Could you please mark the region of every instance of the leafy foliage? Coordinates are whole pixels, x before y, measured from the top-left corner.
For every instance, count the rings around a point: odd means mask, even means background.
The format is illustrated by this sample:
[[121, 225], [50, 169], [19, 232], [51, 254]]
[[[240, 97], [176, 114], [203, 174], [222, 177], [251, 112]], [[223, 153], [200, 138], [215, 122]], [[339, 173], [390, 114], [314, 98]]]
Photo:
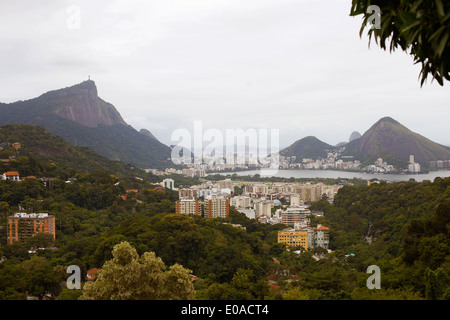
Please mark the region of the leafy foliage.
[[[0, 258], [0, 299], [26, 299], [28, 293], [43, 299], [77, 299], [81, 293], [63, 290], [67, 265], [78, 265], [82, 274], [94, 267], [111, 266], [111, 273], [106, 278], [113, 279], [121, 266], [131, 264], [129, 272], [139, 270], [148, 261], [159, 266], [165, 280], [154, 285], [162, 295], [152, 295], [136, 273], [127, 282], [117, 282], [126, 289], [130, 283], [139, 283], [134, 287], [143, 289], [136, 296], [127, 289], [112, 298], [119, 299], [138, 297], [144, 299], [182, 299], [188, 296], [197, 299], [423, 299], [450, 299], [449, 247], [450, 178], [420, 182], [408, 182], [348, 185], [341, 188], [331, 205], [326, 199], [313, 203], [311, 209], [324, 211], [325, 216], [313, 218], [312, 225], [320, 223], [329, 227], [331, 254], [319, 249], [298, 254], [277, 243], [277, 232], [287, 226], [262, 224], [231, 208], [227, 219], [205, 219], [200, 217], [175, 214], [175, 205], [178, 195], [175, 191], [155, 187], [150, 181], [127, 176], [125, 172], [115, 172], [100, 170], [79, 173], [70, 166], [66, 169], [61, 168], [56, 177], [76, 176], [69, 184], [60, 178], [55, 179], [49, 188], [37, 179], [27, 179], [20, 182], [0, 181]], [[18, 210], [19, 206], [30, 212], [46, 212], [56, 216], [56, 239], [53, 249], [45, 249], [29, 254], [29, 247], [46, 247], [50, 245], [49, 237], [38, 235], [23, 243], [6, 244], [6, 216]], [[366, 268], [374, 263], [382, 270], [382, 289], [375, 292], [366, 288]], [[34, 161], [24, 161], [21, 168], [33, 175], [48, 173], [43, 157], [36, 156]], [[197, 277], [194, 282], [195, 296], [190, 296], [190, 290], [183, 291], [187, 270]], [[119, 243], [129, 243], [122, 253], [114, 249]], [[24, 142], [23, 157], [30, 157]], [[97, 298], [108, 299], [113, 296], [105, 294]], [[95, 293], [104, 294], [100, 287]], [[139, 190], [127, 194], [128, 189]]]
[[[390, 1], [353, 0], [350, 14], [351, 16], [364, 15], [360, 35], [368, 28], [369, 43], [373, 37], [375, 41], [382, 49], [393, 51], [398, 48], [412, 55], [416, 64], [419, 63], [423, 66], [420, 73], [421, 87], [429, 75], [442, 86], [445, 80], [450, 80], [450, 2], [440, 0], [418, 0], [410, 1], [406, 0]], [[374, 28], [369, 23], [373, 18], [373, 10], [368, 10], [370, 5], [376, 5], [381, 9], [380, 24], [380, 29]]]
[[78, 298], [81, 300], [154, 300], [158, 299], [179, 300], [191, 299], [194, 295], [194, 288], [189, 276], [190, 270], [185, 269], [179, 264], [172, 265], [168, 271], [163, 261], [152, 252], [146, 252], [139, 256], [134, 248], [127, 242], [122, 242], [114, 246], [112, 253], [113, 258], [105, 263], [99, 272], [98, 277], [95, 282], [89, 282], [84, 285], [83, 290], [83, 294]]
[[[4, 125], [0, 127], [0, 142], [7, 144], [0, 153], [1, 157], [6, 159], [10, 155], [14, 156], [7, 166], [3, 165], [4, 170], [11, 170], [19, 171], [22, 177], [31, 175], [40, 176], [68, 178], [73, 176], [77, 173], [90, 173], [96, 170], [100, 170], [110, 172], [121, 177], [133, 177], [137, 176], [155, 182], [160, 179], [130, 164], [118, 161], [111, 160], [86, 147], [78, 147], [74, 146], [61, 137], [54, 135], [42, 127], [29, 125]], [[15, 142], [21, 142], [21, 148], [17, 151], [12, 148], [11, 144]]]

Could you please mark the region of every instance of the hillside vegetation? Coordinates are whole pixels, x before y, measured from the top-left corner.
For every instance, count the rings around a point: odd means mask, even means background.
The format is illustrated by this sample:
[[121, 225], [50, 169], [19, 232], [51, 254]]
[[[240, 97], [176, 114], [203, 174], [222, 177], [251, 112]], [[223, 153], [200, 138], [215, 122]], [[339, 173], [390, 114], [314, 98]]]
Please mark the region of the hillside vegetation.
[[[149, 178], [134, 179], [136, 170], [117, 162], [117, 173], [111, 173], [113, 163], [95, 154], [70, 145], [41, 128], [25, 126], [5, 126], [0, 129], [1, 141], [20, 141], [23, 146], [17, 152], [17, 163], [11, 162], [9, 169], [16, 168], [33, 176], [55, 173], [55, 179], [49, 188], [36, 178], [19, 182], [0, 180], [0, 299], [26, 299], [27, 294], [41, 298], [78, 299], [82, 290], [68, 290], [65, 286], [67, 266], [78, 265], [84, 275], [90, 268], [100, 268], [113, 258], [113, 247], [124, 242], [129, 243], [139, 256], [151, 251], [168, 266], [179, 265], [191, 271], [194, 277], [195, 299], [275, 299], [279, 300], [404, 299], [450, 299], [450, 178], [438, 178], [434, 181], [383, 183], [366, 186], [345, 186], [339, 190], [332, 205], [325, 199], [312, 204], [311, 210], [324, 210], [324, 216], [313, 218], [312, 225], [322, 224], [330, 228], [330, 253], [320, 248], [298, 254], [277, 243], [277, 234], [285, 225], [262, 224], [231, 208], [227, 219], [209, 219], [175, 214], [175, 202], [178, 198], [177, 192], [155, 186]], [[39, 234], [23, 243], [6, 244], [6, 217], [18, 211], [46, 212], [56, 217], [56, 241]], [[378, 265], [381, 271], [381, 289], [370, 290], [366, 287], [367, 269], [371, 265]], [[31, 247], [48, 248], [34, 253], [27, 252]], [[16, 152], [6, 145], [2, 154]], [[78, 166], [79, 159], [84, 159], [84, 167]], [[77, 177], [66, 183], [65, 177]]]
[[[74, 176], [75, 173], [89, 173], [96, 170], [101, 170], [115, 174], [121, 177], [136, 177], [145, 178], [150, 181], [156, 182], [159, 178], [140, 169], [131, 164], [111, 160], [86, 147], [74, 146], [61, 137], [55, 135], [49, 132], [42, 127], [29, 125], [4, 125], [0, 127], [0, 142], [3, 146], [0, 152], [0, 158], [5, 159], [13, 156], [12, 160], [8, 161], [8, 165], [0, 163], [0, 171], [18, 171], [22, 177], [28, 176], [47, 177], [67, 177]], [[22, 146], [17, 150], [13, 148], [12, 144], [18, 142]]]

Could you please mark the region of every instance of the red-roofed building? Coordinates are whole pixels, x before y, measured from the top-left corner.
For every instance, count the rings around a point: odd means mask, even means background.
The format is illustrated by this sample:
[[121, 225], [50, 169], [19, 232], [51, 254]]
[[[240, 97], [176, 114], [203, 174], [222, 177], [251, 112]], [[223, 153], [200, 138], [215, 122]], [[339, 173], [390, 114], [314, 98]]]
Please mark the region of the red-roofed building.
[[323, 226], [319, 224], [314, 230], [315, 242], [315, 246], [317, 247], [321, 247], [327, 249], [328, 249], [329, 243], [329, 228]]
[[273, 290], [278, 290], [282, 287], [280, 285], [276, 285], [271, 283], [268, 283], [268, 286]]
[[2, 176], [2, 179], [5, 180], [20, 181], [20, 179], [19, 172], [15, 171], [7, 171], [9, 172], [5, 172]]
[[87, 271], [86, 280], [88, 281], [92, 281], [96, 279], [97, 273], [100, 270], [97, 268], [93, 268]]
[[329, 231], [329, 228], [322, 226], [319, 227], [314, 229], [316, 231]]

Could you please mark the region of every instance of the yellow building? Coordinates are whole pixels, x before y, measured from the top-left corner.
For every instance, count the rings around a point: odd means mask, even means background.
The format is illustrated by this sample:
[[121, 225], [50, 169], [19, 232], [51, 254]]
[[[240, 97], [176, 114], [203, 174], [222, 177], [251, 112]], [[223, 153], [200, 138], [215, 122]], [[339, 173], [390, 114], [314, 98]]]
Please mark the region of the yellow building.
[[306, 229], [301, 230], [303, 229], [298, 230], [294, 229], [285, 229], [283, 230], [278, 232], [278, 243], [284, 243], [288, 246], [292, 247], [297, 246], [301, 246], [305, 249], [307, 250], [308, 248], [308, 230]]

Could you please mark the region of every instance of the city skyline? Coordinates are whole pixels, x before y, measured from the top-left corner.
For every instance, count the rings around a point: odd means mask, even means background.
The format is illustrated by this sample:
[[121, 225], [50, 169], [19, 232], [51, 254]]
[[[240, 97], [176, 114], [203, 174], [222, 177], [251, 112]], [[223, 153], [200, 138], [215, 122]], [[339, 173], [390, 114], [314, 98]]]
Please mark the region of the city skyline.
[[450, 97], [449, 90], [429, 81], [421, 89], [418, 77], [420, 69], [408, 54], [401, 51], [390, 53], [382, 50], [373, 42], [369, 49], [367, 36], [358, 37], [362, 19], [349, 16], [351, 1], [213, 1], [196, 1], [184, 2], [99, 1], [94, 4], [86, 1], [47, 1], [37, 4], [18, 2], [4, 4], [0, 17], [0, 26], [7, 31], [0, 35], [1, 92], [1, 102], [7, 103], [34, 98], [45, 92], [73, 85], [89, 78], [96, 82], [100, 96], [115, 106], [126, 122], [138, 130], [145, 128], [166, 145], [172, 144], [171, 133], [178, 128], [192, 130], [195, 121], [202, 121], [207, 128], [221, 129], [280, 129], [280, 148], [284, 148], [301, 138], [312, 135], [331, 145], [348, 140], [353, 131], [363, 133], [380, 118], [390, 116], [413, 131], [441, 144], [450, 145], [446, 105]]

